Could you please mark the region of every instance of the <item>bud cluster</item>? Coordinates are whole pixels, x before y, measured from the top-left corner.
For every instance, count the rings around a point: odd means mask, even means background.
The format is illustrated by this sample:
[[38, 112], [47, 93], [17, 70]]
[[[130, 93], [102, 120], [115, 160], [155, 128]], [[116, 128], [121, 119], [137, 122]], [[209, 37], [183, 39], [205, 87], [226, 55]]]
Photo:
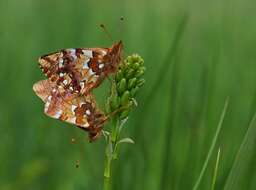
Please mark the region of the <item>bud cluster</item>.
[[144, 61], [139, 55], [135, 54], [130, 56], [129, 56], [121, 63], [119, 68], [112, 82], [111, 93], [108, 99], [106, 107], [106, 111], [109, 113], [113, 113], [116, 112], [115, 116], [116, 115], [118, 115], [120, 119], [124, 119], [124, 118], [128, 117], [129, 114], [134, 104], [135, 105], [136, 105], [135, 96], [140, 88], [145, 82], [146, 81], [142, 77], [145, 71], [144, 62]]

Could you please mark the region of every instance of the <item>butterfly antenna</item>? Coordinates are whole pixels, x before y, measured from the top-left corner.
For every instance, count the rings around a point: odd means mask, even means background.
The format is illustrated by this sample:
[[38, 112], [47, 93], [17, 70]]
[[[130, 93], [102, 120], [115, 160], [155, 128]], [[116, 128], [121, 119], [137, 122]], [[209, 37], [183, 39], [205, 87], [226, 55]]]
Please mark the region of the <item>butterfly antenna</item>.
[[120, 20], [119, 24], [119, 28], [121, 36], [121, 39], [124, 33], [124, 17], [120, 17], [120, 19], [119, 22]]
[[100, 24], [100, 26], [103, 30], [109, 39], [113, 42], [113, 39], [109, 32], [104, 24]]
[[[125, 32], [124, 28], [125, 24], [124, 26], [124, 20], [125, 20], [123, 16], [121, 16], [119, 20], [119, 28], [120, 40], [121, 38], [123, 42], [122, 36], [123, 38], [124, 35], [124, 30]], [[123, 53], [126, 58], [128, 54], [127, 53], [125, 49], [124, 50], [125, 46], [123, 49]], [[123, 60], [123, 57], [122, 58]]]

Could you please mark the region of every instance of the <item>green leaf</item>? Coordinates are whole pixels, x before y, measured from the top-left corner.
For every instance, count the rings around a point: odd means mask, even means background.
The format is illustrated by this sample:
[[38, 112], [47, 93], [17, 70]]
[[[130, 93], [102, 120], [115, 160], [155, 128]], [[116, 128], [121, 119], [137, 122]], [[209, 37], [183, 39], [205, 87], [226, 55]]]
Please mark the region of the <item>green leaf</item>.
[[254, 156], [254, 152], [256, 148], [256, 143], [255, 145], [256, 139], [256, 112], [250, 123], [242, 143], [239, 149], [232, 167], [225, 184], [224, 190], [232, 190], [239, 189], [237, 190], [243, 189], [240, 185], [243, 179], [248, 180], [247, 177], [246, 172], [250, 166], [250, 160], [255, 159]]
[[118, 144], [123, 143], [127, 143], [134, 144], [135, 142], [130, 138], [124, 138], [120, 140], [116, 143]]
[[128, 121], [128, 117], [125, 118], [120, 121], [119, 130], [119, 134], [120, 134], [123, 128], [124, 124]]
[[208, 153], [202, 168], [199, 176], [193, 188], [193, 190], [197, 190], [204, 174], [209, 162], [211, 156], [213, 152], [215, 145], [216, 144], [219, 133], [222, 127], [223, 122], [225, 117], [228, 105], [228, 99], [227, 99], [224, 106], [219, 122], [217, 128]]
[[106, 152], [105, 152], [107, 157], [110, 158], [112, 157], [113, 151], [113, 145], [111, 141], [111, 138], [108, 138], [108, 142], [106, 146]]
[[217, 176], [218, 169], [220, 156], [220, 147], [218, 150], [216, 162], [214, 172], [212, 183], [211, 188], [211, 190], [214, 190], [215, 188], [215, 187]]
[[102, 133], [106, 141], [107, 143], [110, 135], [110, 132], [106, 131], [107, 130], [102, 130]]

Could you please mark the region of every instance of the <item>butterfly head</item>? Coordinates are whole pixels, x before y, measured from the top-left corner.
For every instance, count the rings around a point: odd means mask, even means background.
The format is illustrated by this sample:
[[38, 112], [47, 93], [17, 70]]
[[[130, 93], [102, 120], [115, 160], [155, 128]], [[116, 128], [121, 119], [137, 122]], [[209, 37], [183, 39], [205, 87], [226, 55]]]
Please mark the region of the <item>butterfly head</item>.
[[109, 50], [109, 55], [110, 59], [109, 63], [111, 63], [110, 67], [109, 68], [110, 72], [115, 72], [118, 67], [118, 66], [121, 61], [123, 50], [123, 46], [122, 41], [118, 41], [118, 42], [113, 44], [111, 48]]

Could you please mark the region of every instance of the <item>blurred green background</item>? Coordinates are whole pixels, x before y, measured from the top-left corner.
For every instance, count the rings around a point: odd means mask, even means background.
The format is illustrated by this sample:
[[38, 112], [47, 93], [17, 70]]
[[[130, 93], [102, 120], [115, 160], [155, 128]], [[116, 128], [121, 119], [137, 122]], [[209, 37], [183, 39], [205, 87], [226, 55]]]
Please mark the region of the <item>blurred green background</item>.
[[[247, 131], [250, 122], [256, 110], [256, 15], [255, 10], [256, 2], [252, 0], [218, 0], [214, 1], [198, 0], [193, 1], [183, 0], [160, 0], [94, 1], [78, 0], [74, 1], [58, 0], [0, 0], [0, 82], [1, 86], [0, 105], [0, 190], [23, 190], [57, 189], [66, 190], [101, 189], [103, 180], [104, 144], [103, 138], [92, 144], [87, 142], [87, 135], [75, 127], [50, 118], [43, 114], [43, 103], [32, 91], [33, 83], [44, 78], [36, 62], [39, 56], [59, 49], [73, 47], [107, 47], [112, 44], [98, 26], [104, 22], [114, 39], [123, 39], [126, 54], [138, 53], [144, 58], [147, 69], [145, 76], [147, 83], [138, 95], [139, 105], [132, 114], [124, 131], [125, 135], [135, 139], [136, 145], [123, 145], [119, 159], [114, 164], [112, 188], [126, 190], [166, 190], [172, 189], [182, 190], [192, 189], [199, 175], [213, 139], [226, 98], [229, 97], [229, 104], [222, 128], [208, 166], [198, 189], [210, 189], [212, 182], [218, 147], [220, 151], [220, 161], [215, 189], [256, 189], [256, 130]], [[105, 94], [106, 84], [97, 93]], [[80, 160], [80, 168], [75, 167], [76, 160]], [[70, 138], [76, 138], [77, 142], [73, 145]], [[122, 25], [119, 20], [122, 15], [125, 19]], [[242, 147], [238, 150], [244, 140]]]

